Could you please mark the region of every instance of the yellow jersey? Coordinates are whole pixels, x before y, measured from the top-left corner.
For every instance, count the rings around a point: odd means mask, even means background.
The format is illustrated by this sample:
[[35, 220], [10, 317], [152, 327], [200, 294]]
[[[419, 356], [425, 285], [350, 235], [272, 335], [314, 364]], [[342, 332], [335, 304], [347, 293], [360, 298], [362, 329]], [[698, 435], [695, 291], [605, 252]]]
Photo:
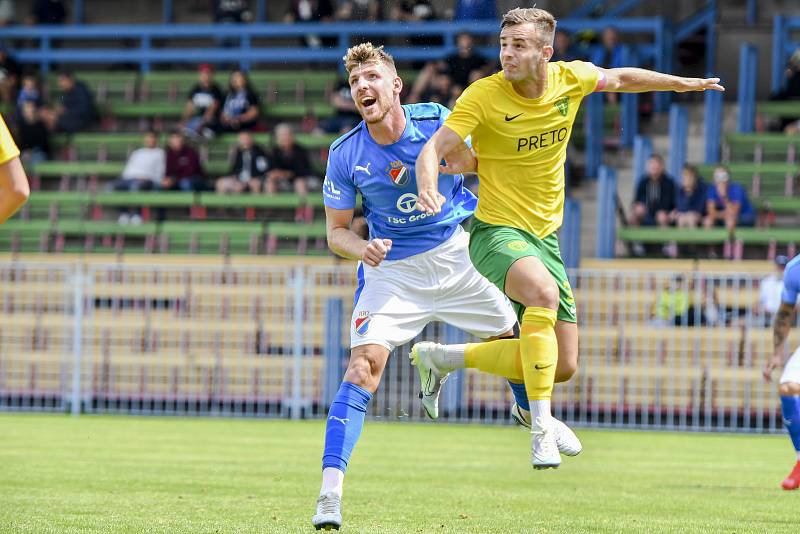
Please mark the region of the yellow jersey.
[[20, 155], [20, 153], [1, 115], [0, 117], [0, 164], [3, 164]]
[[530, 99], [520, 96], [501, 72], [474, 82], [463, 92], [444, 124], [464, 139], [471, 134], [472, 145], [477, 155], [480, 192], [476, 217], [486, 223], [523, 229], [543, 239], [562, 225], [564, 198], [564, 167], [567, 145], [581, 100], [596, 89], [601, 74], [593, 64], [581, 61], [549, 63], [547, 69], [547, 89], [540, 98]]

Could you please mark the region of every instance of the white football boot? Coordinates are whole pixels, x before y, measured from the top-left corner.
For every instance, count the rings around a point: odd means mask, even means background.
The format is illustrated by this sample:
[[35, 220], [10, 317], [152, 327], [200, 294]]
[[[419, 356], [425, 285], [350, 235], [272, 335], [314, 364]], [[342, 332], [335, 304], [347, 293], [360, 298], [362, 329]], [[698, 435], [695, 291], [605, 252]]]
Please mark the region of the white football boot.
[[[556, 442], [560, 453], [569, 456], [577, 456], [582, 450], [582, 444], [577, 436], [566, 424], [555, 418], [552, 418]], [[530, 416], [530, 412], [519, 407], [518, 403], [514, 403], [511, 408], [511, 418], [519, 425], [529, 429], [531, 428]]]
[[438, 401], [441, 387], [448, 378], [448, 372], [441, 371], [437, 364], [442, 361], [437, 362], [444, 354], [444, 346], [431, 342], [420, 342], [413, 346], [409, 355], [412, 365], [417, 368], [420, 382], [420, 388], [419, 397], [427, 415], [432, 419], [438, 419]]
[[554, 426], [551, 422], [545, 423], [541, 418], [537, 418], [531, 430], [531, 461], [533, 469], [538, 469], [559, 468], [561, 461], [561, 457], [556, 443]]
[[316, 513], [312, 519], [312, 523], [316, 530], [339, 530], [342, 522], [341, 509], [341, 498], [335, 492], [331, 492], [318, 496]]

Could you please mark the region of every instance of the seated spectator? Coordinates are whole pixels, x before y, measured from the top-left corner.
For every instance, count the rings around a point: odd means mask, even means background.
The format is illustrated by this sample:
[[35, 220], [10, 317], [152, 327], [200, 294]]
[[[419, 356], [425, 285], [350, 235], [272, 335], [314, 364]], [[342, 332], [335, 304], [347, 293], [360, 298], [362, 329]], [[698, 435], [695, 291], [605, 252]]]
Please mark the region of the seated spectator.
[[282, 190], [292, 190], [302, 196], [307, 195], [308, 189], [307, 179], [311, 173], [310, 161], [307, 151], [295, 143], [293, 131], [288, 124], [279, 124], [275, 129], [275, 145], [270, 154], [271, 170], [267, 173], [266, 192], [272, 194]]
[[[410, 22], [433, 21], [438, 19], [431, 0], [402, 0], [391, 4], [390, 18], [395, 21], [402, 22]], [[409, 37], [410, 44], [414, 46], [441, 46], [443, 43], [442, 37], [435, 35], [423, 35], [415, 37]], [[414, 62], [411, 67], [416, 69], [421, 68], [424, 64]]]
[[445, 62], [448, 68], [448, 72], [454, 84], [460, 86], [460, 91], [462, 91], [471, 83], [487, 74], [484, 70], [487, 64], [487, 60], [478, 52], [474, 48], [474, 41], [472, 36], [467, 33], [461, 33], [456, 36], [457, 52], [445, 58]]
[[717, 166], [714, 171], [714, 186], [708, 188], [706, 208], [707, 214], [704, 220], [704, 227], [709, 228], [724, 225], [728, 231], [732, 231], [738, 226], [754, 226], [756, 218], [756, 214], [748, 198], [745, 188], [740, 184], [731, 181], [729, 172], [725, 166]]
[[263, 189], [263, 183], [266, 173], [270, 168], [270, 163], [266, 151], [260, 146], [254, 143], [253, 134], [247, 131], [241, 131], [238, 137], [238, 142], [234, 156], [230, 175], [217, 179], [215, 188], [218, 193], [241, 193], [245, 192], [260, 193]]
[[349, 84], [347, 80], [341, 80], [332, 93], [330, 99], [330, 103], [333, 107], [336, 113], [333, 117], [321, 121], [320, 126], [325, 133], [345, 133], [354, 127], [361, 121], [361, 117], [358, 112], [352, 97]]
[[550, 61], [562, 61], [567, 62], [581, 59], [572, 44], [572, 37], [566, 30], [558, 29], [555, 33], [553, 46], [554, 50], [554, 53]]
[[676, 194], [674, 182], [665, 172], [663, 157], [655, 153], [648, 159], [646, 167], [646, 175], [641, 178], [637, 187], [631, 220], [631, 224], [635, 226], [651, 226], [656, 225], [666, 228], [669, 224], [669, 215], [675, 208], [675, 202]]
[[252, 130], [257, 124], [260, 113], [260, 101], [257, 93], [253, 90], [245, 73], [238, 69], [231, 72], [228, 92], [225, 98], [220, 117], [220, 123], [223, 130], [230, 132], [237, 132], [243, 130]]
[[12, 102], [17, 90], [22, 69], [20, 65], [8, 52], [4, 46], [0, 46], [0, 99], [4, 102]]
[[[288, 12], [284, 15], [284, 23], [305, 22], [332, 22], [334, 17], [334, 3], [330, 0], [292, 0]], [[304, 37], [304, 45], [310, 48], [329, 47], [336, 46], [338, 41], [337, 37], [326, 37], [322, 38], [315, 34], [309, 34]]]
[[65, 3], [61, 0], [35, 0], [32, 5], [29, 20], [29, 24], [64, 24], [67, 17], [67, 13]]
[[783, 281], [784, 270], [789, 260], [787, 256], [783, 255], [779, 255], [774, 258], [775, 269], [772, 274], [762, 279], [759, 284], [759, 297], [753, 311], [756, 316], [759, 317], [761, 326], [771, 326], [772, 320], [782, 301]]
[[341, 21], [363, 21], [376, 22], [382, 18], [382, 6], [378, 0], [345, 0], [340, 2], [338, 9], [336, 11], [336, 20]]
[[470, 83], [486, 74], [487, 60], [473, 49], [473, 37], [466, 33], [462, 33], [457, 36], [457, 52], [449, 56], [443, 61], [431, 61], [424, 66], [417, 78], [408, 97], [408, 102], [436, 102], [451, 108], [451, 101], [458, 97]]
[[198, 83], [190, 90], [182, 118], [182, 123], [185, 133], [191, 137], [202, 136], [207, 139], [213, 138], [219, 125], [218, 119], [223, 97], [222, 91], [213, 80], [213, 66], [209, 64], [201, 64], [198, 70]]
[[681, 228], [697, 228], [699, 225], [705, 212], [707, 191], [705, 183], [700, 178], [697, 170], [693, 165], [685, 164], [682, 173], [682, 182], [677, 191], [675, 204], [675, 208], [670, 215], [670, 222]]
[[213, 5], [213, 21], [216, 23], [241, 23], [250, 22], [253, 17], [248, 4], [247, 0], [214, 0]]
[[[785, 73], [786, 79], [785, 84], [782, 89], [770, 96], [770, 100], [795, 100], [800, 99], [800, 48], [792, 54]], [[796, 117], [785, 117], [781, 119], [780, 129], [788, 134], [796, 134], [800, 129], [800, 109]]]
[[[590, 55], [589, 61], [597, 66], [605, 68], [616, 68], [625, 67], [623, 59], [624, 48], [621, 42], [620, 32], [614, 27], [610, 26], [603, 30], [601, 37], [601, 46], [594, 49]], [[607, 102], [616, 103], [619, 99], [619, 93], [604, 93]]]
[[187, 144], [181, 131], [174, 131], [169, 135], [166, 153], [166, 166], [164, 178], [160, 187], [165, 190], [192, 191], [203, 191], [207, 189], [204, 174], [198, 153], [194, 148]]
[[87, 129], [94, 121], [96, 117], [92, 94], [83, 82], [76, 80], [70, 71], [61, 71], [58, 76], [58, 84], [61, 91], [55, 109], [42, 109], [42, 116], [50, 131], [73, 133]]
[[25, 74], [22, 78], [22, 84], [20, 90], [17, 95], [17, 109], [20, 114], [22, 113], [24, 103], [29, 102], [33, 103], [37, 113], [39, 109], [43, 104], [43, 100], [37, 77], [32, 74]]
[[496, 0], [457, 0], [453, 14], [453, 20], [490, 20], [495, 21], [497, 18], [497, 11]]
[[[129, 156], [122, 174], [119, 178], [110, 184], [110, 188], [114, 191], [148, 191], [157, 190], [164, 179], [165, 171], [165, 151], [158, 146], [158, 134], [154, 131], [147, 131], [143, 137], [143, 147], [135, 150]], [[142, 220], [140, 215], [129, 208], [123, 208], [120, 212], [118, 224], [141, 224]]]
[[39, 116], [37, 108], [33, 101], [28, 100], [23, 103], [21, 115], [17, 128], [16, 142], [21, 153], [22, 162], [34, 166], [40, 162], [48, 160], [51, 156], [51, 148], [48, 129]]

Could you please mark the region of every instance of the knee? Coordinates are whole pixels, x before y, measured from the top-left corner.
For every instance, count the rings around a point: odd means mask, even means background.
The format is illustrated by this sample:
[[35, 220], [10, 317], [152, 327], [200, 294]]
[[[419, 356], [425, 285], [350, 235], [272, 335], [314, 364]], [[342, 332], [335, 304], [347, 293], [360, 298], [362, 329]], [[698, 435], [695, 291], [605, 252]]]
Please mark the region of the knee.
[[800, 384], [792, 382], [788, 382], [784, 383], [780, 383], [779, 390], [781, 396], [800, 396]]
[[558, 309], [559, 293], [558, 287], [554, 279], [548, 276], [539, 279], [532, 283], [526, 285], [522, 292], [522, 304], [527, 307], [541, 307], [551, 309]]
[[360, 358], [349, 363], [344, 379], [346, 381], [365, 388], [372, 382], [373, 377], [371, 367], [369, 363], [366, 359]]

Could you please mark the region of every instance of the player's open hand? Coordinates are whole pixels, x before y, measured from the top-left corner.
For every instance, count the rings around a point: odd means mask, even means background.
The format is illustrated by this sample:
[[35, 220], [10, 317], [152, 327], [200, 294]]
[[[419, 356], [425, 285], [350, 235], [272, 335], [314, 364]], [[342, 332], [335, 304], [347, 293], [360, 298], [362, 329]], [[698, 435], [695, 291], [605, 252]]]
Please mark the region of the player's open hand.
[[361, 260], [366, 264], [372, 267], [377, 267], [385, 258], [392, 246], [392, 241], [389, 239], [385, 239], [375, 238], [368, 242], [362, 255]]
[[430, 214], [436, 214], [440, 213], [442, 207], [445, 202], [444, 196], [437, 190], [425, 190], [419, 192], [416, 205], [417, 210]]
[[686, 83], [684, 87], [677, 92], [701, 91], [712, 90], [724, 92], [725, 88], [719, 83], [721, 78], [686, 78]]
[[439, 165], [439, 172], [442, 174], [454, 174], [473, 173], [477, 171], [477, 161], [471, 149], [463, 143], [462, 146], [445, 155], [445, 165]]
[[766, 363], [762, 374], [766, 382], [772, 382], [772, 374], [775, 368], [779, 367], [782, 363], [782, 356], [776, 355], [769, 359]]

